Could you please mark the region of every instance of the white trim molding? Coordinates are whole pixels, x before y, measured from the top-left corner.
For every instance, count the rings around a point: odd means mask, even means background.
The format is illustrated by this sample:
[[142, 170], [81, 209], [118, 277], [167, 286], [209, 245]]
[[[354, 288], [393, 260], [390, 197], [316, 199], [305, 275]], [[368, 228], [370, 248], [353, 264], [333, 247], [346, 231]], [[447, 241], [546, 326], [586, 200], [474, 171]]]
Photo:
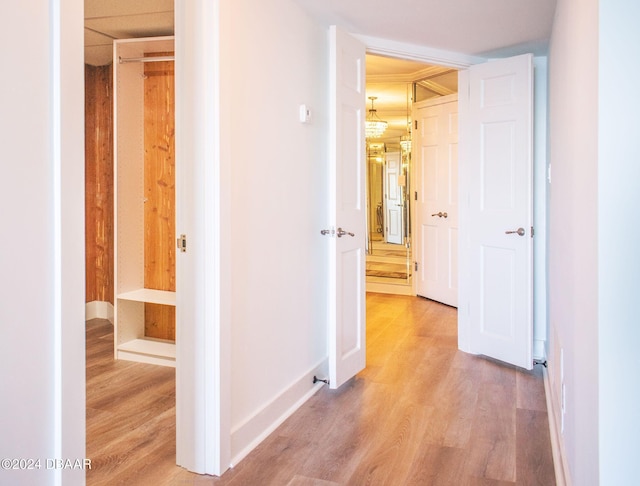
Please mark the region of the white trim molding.
[[295, 381], [262, 407], [241, 423], [233, 427], [231, 434], [231, 448], [232, 456], [231, 467], [233, 467], [249, 454], [253, 449], [267, 437], [321, 388], [324, 383], [320, 382], [313, 384], [313, 376], [325, 376], [329, 361], [325, 358], [301, 377]]
[[460, 69], [465, 69], [472, 65], [487, 62], [486, 58], [474, 56], [422, 46], [385, 39], [361, 35], [351, 34], [365, 44], [367, 49], [367, 53], [421, 62]]
[[189, 235], [189, 250], [176, 259], [177, 279], [176, 311], [177, 327], [176, 354], [176, 464], [199, 474], [221, 475], [228, 467], [230, 386], [229, 327], [230, 318], [225, 280], [229, 270], [225, 256], [227, 235], [220, 230], [228, 225], [224, 216], [226, 209], [223, 200], [227, 196], [221, 157], [220, 38], [222, 0], [198, 0], [191, 2], [175, 2], [176, 133], [176, 160], [182, 161], [176, 167], [177, 233]]
[[[53, 289], [54, 306], [52, 351], [53, 355], [53, 377], [52, 390], [54, 398], [52, 414], [54, 439], [50, 451], [54, 458], [86, 458], [86, 399], [84, 310], [85, 284], [84, 157], [84, 89], [83, 46], [83, 2], [79, 0], [53, 0], [49, 3], [50, 41], [50, 115], [52, 203], [53, 269], [54, 274]], [[85, 485], [85, 470], [55, 469], [51, 484], [60, 485]], [[44, 2], [38, 4], [45, 8]]]
[[552, 399], [552, 392], [547, 368], [543, 368], [543, 377], [546, 400], [549, 427], [556, 482], [556, 486], [572, 486], [569, 467], [566, 461], [566, 455], [564, 449], [561, 429], [557, 421], [557, 417], [559, 417], [561, 412], [556, 413], [554, 406], [554, 402]]
[[92, 301], [85, 304], [85, 320], [87, 321], [98, 318], [99, 319], [108, 319], [113, 325], [114, 319], [114, 306], [110, 302], [102, 301]]

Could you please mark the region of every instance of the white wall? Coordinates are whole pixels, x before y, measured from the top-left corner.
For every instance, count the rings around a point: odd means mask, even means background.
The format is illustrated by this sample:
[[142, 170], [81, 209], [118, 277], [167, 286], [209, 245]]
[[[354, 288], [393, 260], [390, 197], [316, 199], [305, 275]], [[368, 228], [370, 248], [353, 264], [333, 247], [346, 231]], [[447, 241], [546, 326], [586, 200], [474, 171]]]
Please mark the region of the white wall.
[[640, 293], [640, 265], [638, 220], [640, 167], [640, 139], [637, 133], [637, 113], [640, 108], [640, 95], [636, 87], [640, 46], [640, 32], [637, 27], [640, 5], [623, 0], [600, 2], [596, 0], [559, 0], [550, 51], [550, 146], [552, 170], [550, 217], [550, 322], [551, 326], [550, 363], [553, 405], [557, 415], [561, 415], [561, 382], [560, 349], [564, 350], [564, 383], [566, 387], [565, 429], [562, 439], [573, 484], [635, 485], [639, 474], [637, 452], [640, 448], [640, 418], [637, 410], [640, 399], [640, 358], [637, 350], [640, 334], [637, 304]]
[[533, 222], [535, 230], [534, 244], [533, 295], [533, 304], [534, 320], [533, 325], [534, 359], [546, 359], [547, 325], [548, 321], [547, 308], [547, 231], [548, 227], [547, 214], [548, 195], [547, 168], [547, 141], [548, 119], [547, 115], [548, 93], [548, 57], [534, 57], [534, 124], [533, 187], [534, 209]]
[[[2, 3], [2, 18], [7, 20], [7, 27], [2, 33], [3, 54], [7, 65], [15, 66], [11, 76], [1, 76], [0, 92], [3, 115], [0, 119], [0, 138], [3, 149], [3, 160], [13, 163], [3, 163], [3, 176], [0, 180], [0, 202], [2, 209], [2, 232], [0, 257], [2, 300], [0, 306], [0, 322], [3, 328], [0, 349], [2, 394], [0, 420], [3, 438], [0, 442], [0, 456], [5, 457], [53, 456], [52, 406], [54, 400], [52, 365], [55, 356], [52, 347], [54, 305], [52, 291], [54, 272], [51, 259], [53, 236], [50, 205], [53, 198], [51, 176], [51, 151], [49, 113], [50, 93], [46, 82], [49, 78], [48, 47], [47, 33], [49, 20], [46, 1], [40, 1], [41, 11], [34, 9], [34, 2], [19, 9], [9, 3]], [[21, 38], [26, 25], [31, 25], [42, 34], [24, 39], [20, 50], [16, 50], [10, 39]], [[20, 474], [1, 471], [2, 482], [25, 480]], [[33, 472], [34, 481], [46, 481], [47, 471]], [[12, 238], [19, 238], [19, 244], [11, 244]], [[24, 62], [27, 55], [31, 62]]]
[[[327, 31], [316, 24], [292, 0], [263, 1], [235, 0], [224, 3], [222, 11], [222, 79], [224, 103], [229, 106], [228, 113], [223, 114], [226, 162], [230, 167], [231, 225], [226, 230], [231, 232], [231, 374], [231, 454], [236, 461], [243, 456], [265, 430], [312, 388], [312, 375], [326, 365], [327, 347], [326, 322], [326, 280], [327, 242], [319, 235], [327, 220], [327, 173], [326, 166], [327, 144], [328, 46]], [[305, 103], [312, 109], [312, 124], [304, 125], [298, 121], [299, 105]]]
[[600, 485], [621, 485], [636, 484], [640, 475], [639, 453], [640, 449], [640, 355], [637, 348], [640, 341], [640, 318], [638, 314], [638, 302], [640, 298], [640, 141], [637, 118], [640, 108], [640, 93], [636, 86], [640, 72], [640, 30], [637, 22], [640, 17], [640, 3], [623, 0], [599, 1], [599, 119], [598, 174], [599, 348], [599, 429]]
[[3, 153], [2, 176], [0, 180], [0, 209], [2, 224], [0, 243], [0, 324], [3, 333], [0, 342], [0, 427], [0, 458], [40, 458], [42, 468], [28, 471], [0, 470], [0, 484], [53, 484], [63, 478], [66, 484], [84, 484], [84, 471], [66, 472], [46, 467], [46, 460], [55, 458], [74, 459], [84, 457], [84, 263], [84, 153], [82, 21], [82, 2], [77, 0], [57, 2], [32, 0], [23, 2], [2, 2], [0, 16], [6, 23], [0, 35], [3, 61], [9, 69], [0, 79], [0, 143]]
[[[559, 425], [561, 421], [561, 387], [564, 382], [566, 408], [562, 439], [573, 483], [577, 485], [597, 484], [599, 468], [598, 453], [598, 397], [600, 380], [598, 373], [598, 196], [598, 0], [558, 0], [549, 56], [550, 91], [550, 130], [549, 134], [551, 175], [549, 218], [550, 222], [549, 251], [549, 314], [550, 318], [549, 365], [553, 402]], [[561, 349], [565, 358], [561, 366]]]

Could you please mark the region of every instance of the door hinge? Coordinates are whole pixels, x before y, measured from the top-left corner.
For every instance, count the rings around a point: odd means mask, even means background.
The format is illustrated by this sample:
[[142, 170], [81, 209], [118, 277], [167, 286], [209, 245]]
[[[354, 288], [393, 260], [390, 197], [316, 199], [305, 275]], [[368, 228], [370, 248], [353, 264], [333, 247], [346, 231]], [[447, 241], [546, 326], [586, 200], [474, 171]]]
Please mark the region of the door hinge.
[[416, 202], [418, 199], [418, 194], [416, 190], [414, 193], [414, 198]]
[[534, 228], [535, 227], [531, 226], [531, 236], [533, 239], [534, 235]]
[[414, 120], [414, 127], [417, 131], [418, 127], [418, 120], [416, 120], [418, 119]]
[[179, 238], [177, 240], [177, 246], [181, 252], [186, 252], [186, 248], [187, 244], [186, 236], [185, 234], [181, 234]]
[[416, 260], [414, 263], [414, 271], [416, 271], [417, 273], [418, 269], [418, 263]]

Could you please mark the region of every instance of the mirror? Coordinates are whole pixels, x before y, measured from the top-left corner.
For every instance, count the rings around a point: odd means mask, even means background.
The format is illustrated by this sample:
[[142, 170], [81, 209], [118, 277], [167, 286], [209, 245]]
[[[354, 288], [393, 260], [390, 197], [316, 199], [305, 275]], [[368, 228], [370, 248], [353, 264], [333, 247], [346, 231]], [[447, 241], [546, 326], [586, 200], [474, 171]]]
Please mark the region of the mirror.
[[[399, 144], [367, 141], [368, 232], [367, 237], [367, 280], [376, 281], [369, 278], [402, 280], [409, 284], [410, 277], [411, 243], [410, 204], [408, 200], [410, 177], [410, 150], [403, 150]], [[384, 280], [376, 280], [382, 283], [391, 283]]]
[[410, 190], [411, 151], [410, 142], [411, 99], [412, 83], [404, 83], [394, 87], [394, 91], [405, 91], [400, 100], [404, 106], [392, 110], [388, 100], [384, 110], [379, 113], [374, 104], [376, 96], [370, 96], [371, 106], [367, 115], [367, 122], [384, 127], [382, 134], [374, 133], [368, 126], [366, 143], [367, 157], [367, 262], [366, 267], [367, 283], [390, 284], [411, 286], [411, 226], [409, 194]]

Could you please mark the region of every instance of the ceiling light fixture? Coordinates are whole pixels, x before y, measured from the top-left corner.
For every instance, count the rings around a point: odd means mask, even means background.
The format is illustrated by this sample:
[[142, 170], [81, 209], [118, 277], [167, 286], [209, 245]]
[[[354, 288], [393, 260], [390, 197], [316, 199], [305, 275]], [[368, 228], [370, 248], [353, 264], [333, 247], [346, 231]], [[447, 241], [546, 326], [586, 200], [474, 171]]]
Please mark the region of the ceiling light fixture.
[[372, 96], [368, 98], [371, 100], [371, 108], [365, 124], [365, 130], [366, 138], [380, 138], [385, 131], [387, 127], [387, 122], [380, 119], [377, 114], [377, 111], [374, 107], [374, 101], [378, 97]]

